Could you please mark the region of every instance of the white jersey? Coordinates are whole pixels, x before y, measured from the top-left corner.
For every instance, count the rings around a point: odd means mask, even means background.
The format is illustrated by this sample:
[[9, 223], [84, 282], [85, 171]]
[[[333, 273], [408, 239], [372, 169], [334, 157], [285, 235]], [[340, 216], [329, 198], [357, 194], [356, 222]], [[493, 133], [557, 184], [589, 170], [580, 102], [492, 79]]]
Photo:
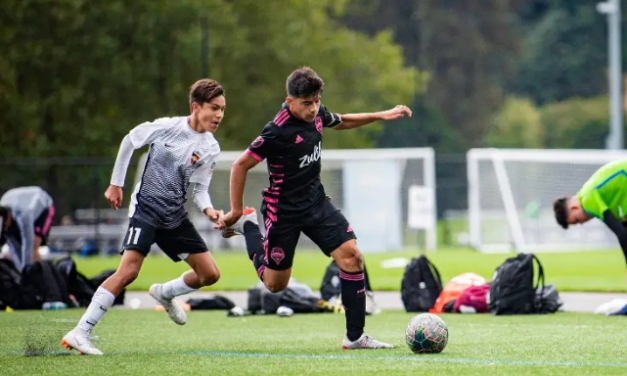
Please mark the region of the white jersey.
[[171, 118], [163, 118], [141, 124], [133, 129], [129, 134], [133, 147], [137, 149], [149, 143], [150, 148], [141, 180], [137, 184], [132, 196], [129, 211], [129, 217], [136, 218], [157, 228], [169, 229], [176, 228], [187, 218], [187, 213], [184, 208], [188, 187], [191, 182], [208, 186], [210, 182], [212, 170], [215, 166], [220, 150], [218, 142], [210, 132], [198, 133], [189, 126], [189, 117], [175, 117]]

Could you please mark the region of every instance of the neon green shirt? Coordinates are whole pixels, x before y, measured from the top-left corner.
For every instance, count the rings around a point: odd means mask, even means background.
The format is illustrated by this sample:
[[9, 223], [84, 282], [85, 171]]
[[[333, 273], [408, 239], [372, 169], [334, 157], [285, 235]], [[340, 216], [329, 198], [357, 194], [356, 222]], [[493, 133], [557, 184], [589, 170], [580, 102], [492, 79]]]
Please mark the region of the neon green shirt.
[[598, 218], [603, 219], [603, 214], [606, 210], [610, 210], [619, 221], [623, 222], [627, 221], [627, 159], [621, 159], [607, 164], [603, 166], [593, 174], [580, 190], [577, 194], [577, 196], [585, 212], [590, 215]]

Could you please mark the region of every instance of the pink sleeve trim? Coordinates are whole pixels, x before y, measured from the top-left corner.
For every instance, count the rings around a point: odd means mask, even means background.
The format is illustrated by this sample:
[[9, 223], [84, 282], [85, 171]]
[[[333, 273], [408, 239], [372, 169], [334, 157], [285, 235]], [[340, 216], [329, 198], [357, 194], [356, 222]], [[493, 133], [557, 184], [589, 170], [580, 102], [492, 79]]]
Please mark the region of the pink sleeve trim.
[[263, 161], [263, 158], [262, 158], [251, 150], [247, 148], [246, 153], [255, 159], [259, 162]]

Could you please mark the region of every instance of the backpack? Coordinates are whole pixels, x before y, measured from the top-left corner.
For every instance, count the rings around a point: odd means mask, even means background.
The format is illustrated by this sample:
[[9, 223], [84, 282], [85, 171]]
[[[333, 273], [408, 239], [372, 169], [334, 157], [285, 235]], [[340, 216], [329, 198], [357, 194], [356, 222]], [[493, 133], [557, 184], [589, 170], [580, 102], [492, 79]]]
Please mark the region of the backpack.
[[55, 266], [64, 278], [68, 286], [69, 291], [76, 301], [79, 307], [87, 307], [90, 303], [93, 296], [98, 286], [93, 283], [83, 275], [77, 271], [76, 265], [73, 259], [69, 257], [65, 257], [57, 260]]
[[[335, 260], [332, 260], [326, 270], [321, 283], [320, 292], [320, 298], [326, 301], [330, 301], [334, 298], [338, 298], [341, 294], [341, 282], [339, 277], [340, 269]], [[365, 280], [364, 280], [366, 292], [372, 292], [367, 269], [364, 262], [364, 274]]]
[[[533, 254], [519, 254], [515, 257], [508, 258], [496, 269], [491, 282], [489, 299], [490, 312], [494, 315], [508, 315], [538, 313], [541, 309], [541, 299], [544, 293], [544, 273], [543, 268], [538, 258]], [[538, 266], [538, 277], [534, 287], [534, 259]]]
[[8, 307], [16, 308], [20, 297], [20, 290], [21, 274], [11, 259], [0, 258], [0, 310], [4, 310]]
[[485, 313], [489, 312], [488, 301], [488, 294], [491, 286], [488, 284], [477, 286], [472, 286], [465, 289], [459, 297], [455, 301], [451, 312], [458, 313]]
[[235, 304], [229, 299], [223, 296], [219, 295], [213, 295], [208, 297], [196, 298], [192, 298], [187, 301], [187, 304], [189, 304], [191, 310], [229, 310], [235, 307]]
[[420, 257], [412, 259], [405, 269], [401, 285], [401, 295], [404, 306], [407, 312], [427, 312], [435, 303], [442, 290], [442, 283], [439, 271], [423, 254]]
[[555, 286], [552, 284], [546, 286], [542, 289], [543, 288], [539, 288], [535, 291], [540, 301], [540, 305], [538, 309], [538, 313], [556, 313], [563, 304], [559, 296], [559, 294]]
[[53, 260], [42, 260], [26, 266], [22, 272], [21, 279], [21, 303], [17, 306], [21, 309], [41, 309], [43, 304], [47, 302], [62, 302], [68, 305], [71, 304], [69, 289], [65, 278], [58, 270], [55, 266]]
[[[467, 289], [474, 286], [481, 286], [486, 284], [487, 282], [483, 277], [475, 273], [467, 272], [468, 273], [463, 273], [453, 278], [445, 284], [435, 303], [432, 308], [429, 309], [429, 313], [436, 314], [447, 312], [447, 308], [451, 313], [454, 306], [454, 301], [460, 297], [464, 292]], [[449, 305], [453, 301], [453, 306]]]
[[339, 277], [340, 271], [339, 267], [334, 259], [328, 266], [325, 272], [325, 274], [321, 283], [320, 292], [321, 299], [326, 301], [330, 301], [334, 297], [338, 297], [341, 293], [341, 282]]
[[334, 311], [324, 304], [324, 300], [319, 299], [308, 286], [298, 282], [292, 278], [289, 283], [287, 288], [280, 292], [272, 293], [264, 286], [263, 282], [259, 282], [256, 286], [252, 287], [248, 290], [248, 310], [254, 314], [275, 314], [280, 306], [284, 306], [290, 308], [296, 313], [309, 313], [332, 312]]

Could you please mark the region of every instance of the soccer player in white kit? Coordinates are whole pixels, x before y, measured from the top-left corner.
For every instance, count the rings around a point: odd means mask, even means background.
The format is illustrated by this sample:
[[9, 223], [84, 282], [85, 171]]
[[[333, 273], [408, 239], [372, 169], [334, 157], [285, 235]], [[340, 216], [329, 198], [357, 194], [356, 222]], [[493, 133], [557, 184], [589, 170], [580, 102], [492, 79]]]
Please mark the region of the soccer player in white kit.
[[194, 183], [194, 201], [198, 207], [212, 222], [217, 223], [224, 213], [213, 208], [208, 192], [213, 169], [220, 151], [218, 143], [213, 136], [224, 116], [225, 106], [224, 90], [217, 81], [202, 78], [191, 86], [189, 97], [191, 116], [163, 118], [137, 125], [122, 141], [112, 174], [111, 183], [105, 194], [112, 207], [117, 210], [122, 203], [124, 178], [134, 149], [150, 144], [149, 153], [141, 180], [136, 186], [131, 198], [129, 213], [129, 226], [124, 242], [121, 261], [117, 271], [104, 282], [95, 293], [91, 303], [75, 328], [63, 337], [62, 345], [70, 350], [75, 348], [80, 354], [103, 355], [91, 342], [91, 331], [112, 305], [116, 296], [137, 277], [143, 262], [154, 242], [175, 262], [185, 260], [191, 268], [179, 278], [163, 284], [155, 284], [150, 287], [150, 295], [164, 307], [169, 316], [176, 324], [183, 325], [187, 322], [186, 314], [174, 298], [216, 283], [220, 276], [218, 268], [201, 237], [189, 219], [184, 207], [188, 185]]

